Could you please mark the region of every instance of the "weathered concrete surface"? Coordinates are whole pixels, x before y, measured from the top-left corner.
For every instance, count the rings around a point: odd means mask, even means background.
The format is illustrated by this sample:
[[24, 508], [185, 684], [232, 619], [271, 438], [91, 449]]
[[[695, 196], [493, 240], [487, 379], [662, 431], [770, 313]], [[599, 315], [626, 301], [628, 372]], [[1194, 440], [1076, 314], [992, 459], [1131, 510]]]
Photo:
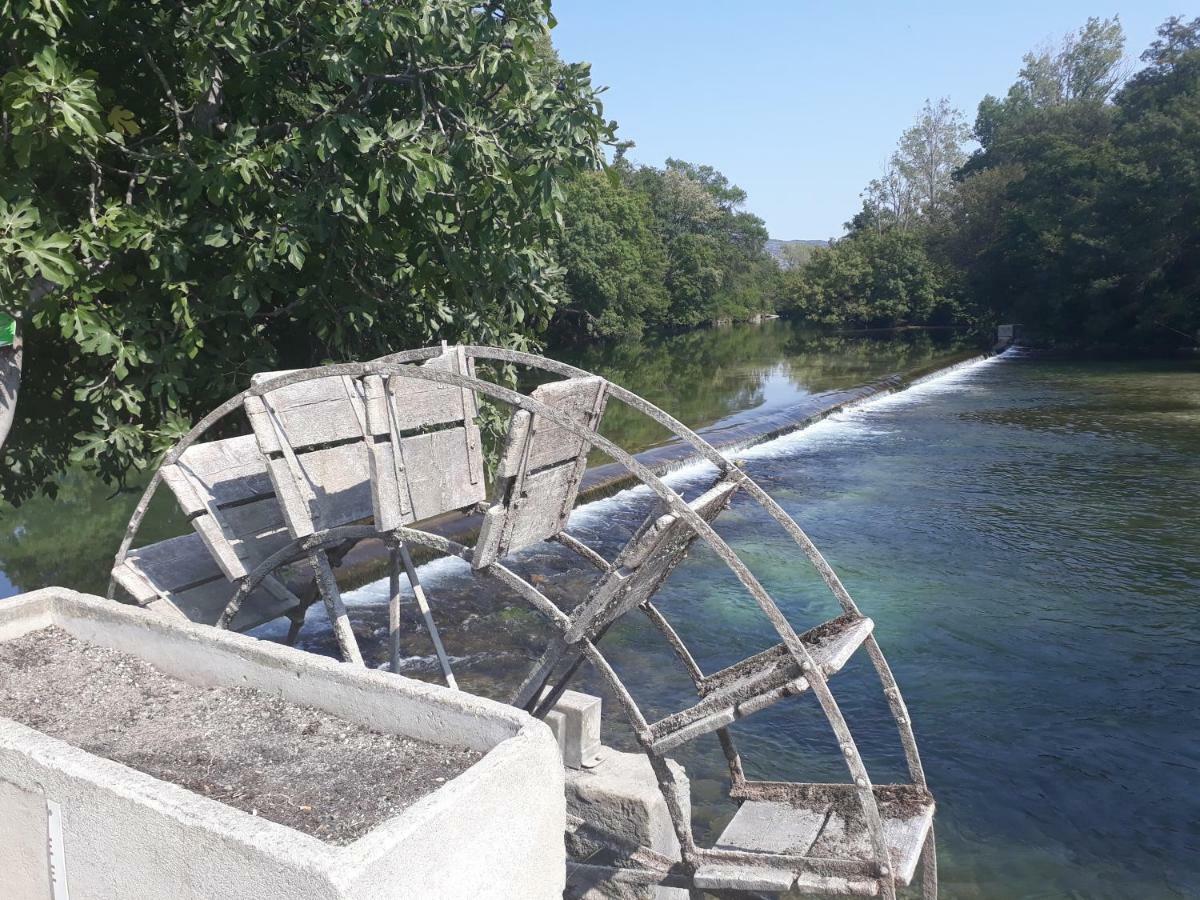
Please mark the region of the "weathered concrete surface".
[[[645, 846], [678, 860], [680, 851], [667, 806], [647, 756], [641, 753], [624, 753], [602, 746], [597, 764], [593, 768], [566, 771], [567, 814], [584, 823], [568, 832], [568, 849], [572, 858], [580, 860], [603, 855], [615, 835], [632, 847]], [[686, 889], [615, 883], [592, 884], [575, 880], [567, 896], [596, 900], [611, 898], [622, 900], [686, 900], [688, 893]], [[688, 780], [683, 768], [673, 761], [668, 762], [687, 797]], [[685, 808], [685, 817], [690, 819], [690, 805]]]
[[350, 845], [338, 847], [189, 792], [0, 717], [0, 876], [4, 900], [48, 900], [51, 896], [45, 813], [47, 800], [61, 804], [65, 840], [57, 874], [64, 874], [72, 900], [331, 898], [386, 898], [441, 897], [551, 898], [561, 896], [565, 881], [563, 777], [558, 748], [548, 727], [513, 708], [437, 686], [363, 669], [242, 636], [186, 623], [60, 588], [50, 588], [0, 602], [0, 641], [53, 623], [83, 640], [139, 656], [171, 675], [200, 685], [252, 686], [380, 730], [471, 747], [486, 753], [479, 763]]
[[590, 768], [599, 762], [602, 749], [600, 737], [601, 721], [601, 698], [592, 695], [566, 690], [546, 717], [546, 721], [554, 733], [560, 747], [564, 766], [571, 769]]

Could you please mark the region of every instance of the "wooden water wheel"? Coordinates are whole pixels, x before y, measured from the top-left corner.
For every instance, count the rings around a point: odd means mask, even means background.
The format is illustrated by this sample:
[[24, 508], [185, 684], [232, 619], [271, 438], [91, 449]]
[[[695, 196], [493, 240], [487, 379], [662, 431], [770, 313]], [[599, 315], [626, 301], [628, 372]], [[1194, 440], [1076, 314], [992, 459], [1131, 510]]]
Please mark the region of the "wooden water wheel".
[[[145, 491], [115, 560], [110, 597], [118, 585], [138, 603], [211, 624], [244, 629], [282, 615], [291, 617], [293, 639], [310, 604], [323, 601], [346, 662], [363, 664], [332, 569], [339, 556], [360, 539], [381, 537], [389, 546], [391, 663], [399, 659], [400, 572], [406, 573], [449, 686], [457, 683], [408, 548], [416, 546], [467, 560], [476, 576], [511, 588], [551, 623], [555, 634], [511, 701], [544, 717], [584, 660], [592, 665], [613, 693], [658, 778], [682, 852], [674, 860], [645, 847], [625, 851], [601, 873], [625, 882], [671, 885], [730, 896], [800, 893], [892, 897], [920, 873], [925, 898], [937, 896], [933, 799], [927, 788], [907, 708], [867, 619], [804, 531], [750, 476], [689, 429], [644, 399], [598, 376], [539, 356], [489, 347], [442, 345], [357, 363], [255, 376], [251, 387], [210, 413], [169, 452]], [[779, 637], [774, 647], [707, 674], [653, 600], [696, 540], [704, 541], [729, 568]], [[815, 696], [838, 743], [849, 778], [842, 784], [748, 780], [729, 727], [737, 720], [807, 691]], [[794, 628], [748, 566], [711, 526], [737, 495], [757, 504], [790, 536], [840, 605], [841, 615], [804, 632]], [[648, 720], [601, 650], [604, 633], [629, 613], [645, 615], [660, 632], [696, 688], [696, 703], [656, 721]], [[611, 562], [568, 533], [571, 515], [591, 448], [603, 452], [656, 495], [658, 506]], [[905, 784], [874, 785], [830, 686], [834, 677], [860, 648], [869, 655], [897, 727], [910, 777]], [[598, 431], [607, 403], [620, 402], [664, 427], [718, 469], [714, 485], [690, 502]], [[697, 846], [686, 811], [691, 807], [666, 757], [688, 741], [715, 732], [726, 757], [737, 813], [712, 847]], [[559, 542], [592, 565], [598, 575], [568, 613], [504, 564], [509, 555], [547, 539]], [[194, 529], [186, 536], [131, 549], [152, 497], [165, 482]], [[489, 500], [478, 417], [480, 398], [513, 409]], [[418, 527], [436, 516], [482, 509], [479, 538], [471, 548]], [[525, 395], [478, 376], [476, 361], [495, 367], [519, 365], [557, 377]], [[217, 423], [241, 411], [251, 434], [211, 441], [201, 440]], [[298, 591], [279, 573], [298, 564], [311, 570], [312, 590]]]

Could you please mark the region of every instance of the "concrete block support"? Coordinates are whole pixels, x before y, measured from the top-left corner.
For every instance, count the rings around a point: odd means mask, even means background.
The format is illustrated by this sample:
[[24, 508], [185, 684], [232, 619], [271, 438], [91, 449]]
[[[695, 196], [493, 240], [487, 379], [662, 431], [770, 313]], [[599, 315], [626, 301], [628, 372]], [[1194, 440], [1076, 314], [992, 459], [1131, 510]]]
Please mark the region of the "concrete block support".
[[[486, 754], [474, 766], [348, 846], [333, 846], [90, 753], [0, 717], [0, 895], [6, 900], [58, 900], [54, 878], [73, 900], [339, 900], [398, 900], [402, 898], [561, 898], [565, 880], [563, 772], [558, 748], [547, 726], [510, 707], [438, 686], [352, 666], [228, 632], [171, 619], [64, 589], [53, 588], [0, 601], [0, 641], [53, 624], [81, 639], [141, 657], [167, 673], [199, 685], [254, 687], [379, 730], [476, 749]], [[54, 820], [61, 812], [62, 841], [55, 851]]]
[[[621, 856], [620, 847], [646, 846], [670, 857], [679, 858], [679, 845], [668, 810], [648, 758], [642, 753], [623, 753], [608, 747], [597, 746], [592, 766], [566, 769], [567, 812], [571, 824], [567, 836], [568, 852], [572, 858], [602, 865]], [[687, 900], [688, 891], [677, 888], [611, 883], [593, 883], [575, 880], [568, 887], [568, 896], [596, 900]], [[598, 746], [600, 698], [577, 693], [569, 702], [564, 718], [570, 719], [571, 710], [587, 710], [587, 722], [594, 714], [596, 741]], [[683, 768], [673, 761], [668, 761], [686, 795], [687, 778]], [[563, 748], [565, 759], [574, 734], [566, 729], [568, 736]]]
[[546, 718], [560, 746], [564, 766], [571, 769], [590, 768], [598, 763], [601, 749], [600, 735], [602, 702], [599, 697], [568, 690], [561, 697]]

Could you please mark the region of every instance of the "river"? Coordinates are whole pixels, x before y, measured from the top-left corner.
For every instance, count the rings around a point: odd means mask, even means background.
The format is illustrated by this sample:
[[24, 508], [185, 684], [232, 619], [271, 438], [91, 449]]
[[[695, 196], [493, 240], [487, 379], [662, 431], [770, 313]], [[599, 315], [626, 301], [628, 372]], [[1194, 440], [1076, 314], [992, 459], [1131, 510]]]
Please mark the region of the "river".
[[[950, 898], [1156, 898], [1200, 896], [1200, 440], [1200, 367], [1193, 363], [1077, 363], [1011, 354], [965, 366], [741, 454], [749, 471], [807, 529], [868, 616], [909, 703], [937, 812], [943, 896]], [[669, 348], [641, 345], [574, 360], [638, 389], [697, 426], [949, 357], [954, 349], [926, 339], [815, 338], [779, 323], [712, 333]], [[29, 505], [3, 514], [0, 563], [11, 582], [27, 588], [55, 581], [96, 589], [130, 506], [75, 475], [63, 507]], [[480, 596], [462, 565], [441, 561], [427, 565], [422, 576], [444, 622], [446, 644], [468, 689], [501, 696], [546, 634], [512, 597]], [[659, 599], [708, 672], [775, 642], [765, 620], [712, 554], [699, 550], [670, 578]], [[807, 694], [740, 722], [733, 728], [751, 776], [815, 781], [846, 778], [835, 741]], [[717, 530], [746, 558], [796, 626], [810, 627], [838, 612], [789, 544], [746, 503], [734, 503]], [[611, 631], [601, 645], [646, 711], [658, 716], [683, 707], [690, 687], [654, 632], [632, 618]], [[902, 761], [887, 710], [864, 660], [857, 659], [830, 682], [877, 782], [903, 777]], [[723, 762], [711, 735], [678, 755], [692, 779], [697, 838], [711, 841], [733, 810], [722, 798]], [[571, 531], [608, 555], [616, 551], [648, 509], [645, 491], [626, 491], [577, 511]], [[589, 574], [551, 547], [525, 553], [516, 565], [554, 597], [575, 596]], [[349, 594], [351, 614], [371, 665], [384, 660], [384, 589], [370, 585]], [[427, 646], [412, 626], [406, 672], [434, 679]], [[317, 652], [334, 651], [328, 631], [315, 613], [302, 645]], [[671, 475], [676, 487], [694, 489], [712, 474], [696, 466]], [[611, 698], [605, 699], [611, 740], [629, 746]], [[626, 428], [629, 444], [648, 445], [655, 435]], [[603, 693], [591, 672], [582, 671], [579, 688]], [[174, 520], [165, 511], [154, 527], [168, 530]]]

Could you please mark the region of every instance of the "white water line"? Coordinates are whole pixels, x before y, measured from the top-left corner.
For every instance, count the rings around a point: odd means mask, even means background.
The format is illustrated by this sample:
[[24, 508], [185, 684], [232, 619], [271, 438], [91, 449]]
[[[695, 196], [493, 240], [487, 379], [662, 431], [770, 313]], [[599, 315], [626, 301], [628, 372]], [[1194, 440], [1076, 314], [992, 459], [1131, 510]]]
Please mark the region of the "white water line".
[[[754, 460], [786, 455], [796, 444], [859, 417], [865, 411], [902, 403], [909, 403], [958, 385], [965, 378], [996, 362], [1021, 355], [1019, 348], [1010, 348], [999, 354], [974, 357], [925, 375], [898, 389], [886, 390], [843, 404], [840, 410], [771, 439], [744, 449], [730, 448], [721, 450], [722, 455], [731, 460]], [[579, 507], [572, 514], [572, 523], [586, 526], [607, 515], [612, 509], [647, 496], [651, 492], [644, 485], [637, 485]], [[716, 475], [716, 468], [709, 462], [701, 460], [686, 463], [662, 476], [663, 481], [673, 487]]]

